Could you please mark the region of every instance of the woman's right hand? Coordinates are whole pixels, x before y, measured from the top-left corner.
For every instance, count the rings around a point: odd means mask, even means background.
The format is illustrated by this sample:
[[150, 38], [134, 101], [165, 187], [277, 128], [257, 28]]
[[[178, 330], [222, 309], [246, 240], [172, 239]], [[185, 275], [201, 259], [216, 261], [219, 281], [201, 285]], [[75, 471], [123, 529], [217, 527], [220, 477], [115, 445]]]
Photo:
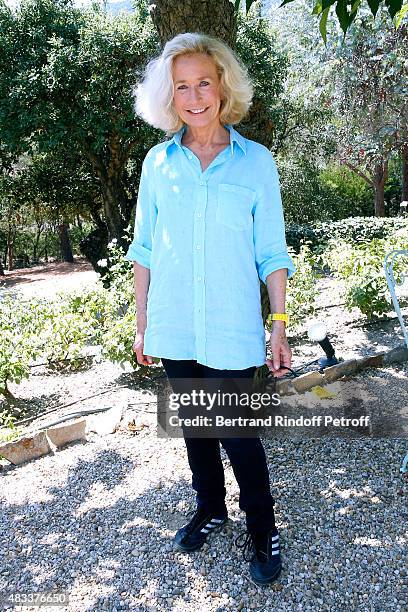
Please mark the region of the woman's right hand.
[[149, 366], [153, 364], [153, 357], [144, 354], [144, 332], [137, 332], [135, 338], [133, 345], [133, 350], [136, 355], [137, 362], [141, 365]]

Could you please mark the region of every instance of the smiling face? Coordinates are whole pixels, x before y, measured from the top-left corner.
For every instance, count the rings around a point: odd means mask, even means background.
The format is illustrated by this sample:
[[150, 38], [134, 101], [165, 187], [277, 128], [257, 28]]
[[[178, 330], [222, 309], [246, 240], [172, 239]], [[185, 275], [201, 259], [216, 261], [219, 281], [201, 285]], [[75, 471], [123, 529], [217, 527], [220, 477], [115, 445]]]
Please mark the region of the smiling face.
[[182, 121], [187, 124], [196, 127], [204, 127], [214, 122], [219, 123], [219, 114], [221, 103], [221, 91], [220, 82], [214, 61], [207, 54], [195, 53], [195, 54], [179, 56], [175, 59], [173, 66], [173, 73], [174, 95], [173, 100], [174, 106]]

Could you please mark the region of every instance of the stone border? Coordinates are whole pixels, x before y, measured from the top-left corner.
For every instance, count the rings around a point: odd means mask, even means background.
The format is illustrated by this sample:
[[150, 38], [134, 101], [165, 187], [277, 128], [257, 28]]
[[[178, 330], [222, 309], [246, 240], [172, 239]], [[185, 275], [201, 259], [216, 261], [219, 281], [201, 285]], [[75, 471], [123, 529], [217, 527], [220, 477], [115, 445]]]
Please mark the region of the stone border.
[[86, 440], [86, 418], [78, 418], [68, 423], [62, 423], [41, 431], [31, 436], [27, 436], [11, 442], [0, 445], [0, 455], [14, 465], [19, 465], [55, 451], [59, 448], [70, 442], [83, 439]]
[[373, 368], [396, 363], [402, 363], [408, 360], [408, 349], [405, 345], [401, 345], [387, 352], [380, 353], [363, 358], [347, 360], [333, 366], [326, 368], [322, 371], [313, 371], [292, 379], [281, 380], [277, 380], [276, 385], [276, 391], [280, 396], [288, 395], [292, 395], [296, 393], [303, 393], [318, 385], [320, 386], [331, 383], [345, 375], [353, 375], [366, 368]]
[[121, 422], [125, 406], [120, 404], [108, 409], [103, 413], [98, 412], [86, 417], [74, 417], [61, 423], [50, 424], [32, 435], [28, 434], [18, 439], [8, 443], [0, 444], [0, 455], [14, 465], [19, 465], [55, 451], [71, 442], [81, 440], [87, 441], [87, 433], [92, 431], [102, 435], [113, 433]]
[[[57, 424], [30, 436], [24, 437], [14, 441], [0, 445], [0, 455], [14, 465], [18, 465], [55, 451], [69, 442], [80, 440], [87, 440], [86, 434], [87, 430], [104, 434], [114, 432], [122, 417], [124, 406], [118, 406], [109, 410], [104, 420], [100, 416], [96, 419], [77, 418], [67, 423]], [[358, 359], [348, 360], [327, 368], [323, 372], [313, 371], [292, 379], [276, 380], [276, 392], [282, 396], [305, 392], [317, 385], [321, 386], [332, 382], [346, 375], [356, 374], [363, 369], [408, 361], [408, 348], [404, 344], [389, 351]]]

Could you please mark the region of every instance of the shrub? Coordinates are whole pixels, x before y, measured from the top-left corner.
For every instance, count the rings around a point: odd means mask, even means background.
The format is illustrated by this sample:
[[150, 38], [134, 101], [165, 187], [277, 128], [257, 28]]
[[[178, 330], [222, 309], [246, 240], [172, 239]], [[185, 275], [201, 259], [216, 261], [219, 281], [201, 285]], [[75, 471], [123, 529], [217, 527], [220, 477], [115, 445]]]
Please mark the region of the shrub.
[[[390, 296], [383, 268], [385, 255], [390, 251], [396, 249], [408, 250], [408, 228], [404, 227], [386, 238], [375, 238], [368, 241], [351, 243], [343, 239], [333, 239], [329, 242], [328, 247], [320, 256], [321, 262], [329, 267], [336, 277], [343, 280], [345, 285], [345, 297], [346, 307], [350, 310], [356, 306], [368, 319], [384, 314], [390, 310]], [[402, 271], [407, 265], [407, 259], [398, 258], [394, 267], [394, 274], [397, 280], [401, 278]]]
[[37, 302], [17, 302], [10, 296], [6, 296], [0, 302], [0, 393], [10, 400], [14, 399], [7, 386], [11, 382], [19, 384], [22, 379], [29, 377], [29, 363], [37, 357], [40, 332], [44, 316], [44, 312]]
[[353, 217], [337, 221], [327, 222], [322, 222], [306, 225], [291, 224], [287, 225], [286, 234], [287, 244], [293, 247], [298, 253], [302, 242], [307, 242], [314, 251], [321, 252], [327, 247], [330, 240], [343, 240], [351, 243], [358, 242], [365, 242], [377, 238], [384, 238], [391, 237], [394, 233], [408, 225], [408, 221], [406, 217], [393, 217], [389, 218], [369, 217]]
[[2, 331], [0, 338], [0, 392], [11, 402], [13, 397], [8, 387], [9, 383], [20, 383], [23, 378], [29, 378], [30, 365], [38, 358], [51, 362], [62, 360], [71, 360], [71, 367], [75, 367], [78, 362], [78, 357], [82, 357], [84, 349], [94, 337], [95, 321], [72, 307], [76, 302], [75, 298], [61, 294], [55, 300], [48, 302], [33, 299], [18, 301], [10, 296], [6, 296], [0, 303], [0, 327]]
[[[296, 272], [287, 285], [287, 292], [286, 309], [290, 318], [290, 328], [292, 332], [300, 324], [308, 317], [313, 315], [315, 307], [315, 300], [317, 292], [316, 281], [319, 276], [315, 270], [316, 259], [307, 244], [302, 245], [297, 255], [292, 247], [287, 247], [296, 267]], [[266, 322], [266, 327], [270, 332], [272, 324], [270, 315]]]

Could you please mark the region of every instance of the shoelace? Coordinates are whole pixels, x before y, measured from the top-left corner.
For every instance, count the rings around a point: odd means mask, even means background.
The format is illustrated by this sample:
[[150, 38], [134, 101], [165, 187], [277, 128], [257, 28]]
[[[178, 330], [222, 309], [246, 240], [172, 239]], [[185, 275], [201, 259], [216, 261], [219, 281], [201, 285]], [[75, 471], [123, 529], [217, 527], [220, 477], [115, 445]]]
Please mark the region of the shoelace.
[[243, 555], [244, 561], [251, 561], [256, 553], [256, 548], [252, 536], [248, 531], [244, 531], [235, 538], [235, 544], [238, 548], [242, 548]]
[[[265, 551], [257, 551], [255, 541], [251, 533], [244, 531], [236, 537], [235, 544], [238, 548], [242, 548], [243, 552], [243, 556], [246, 561], [252, 561], [257, 554], [257, 552], [263, 552], [267, 560], [270, 560], [270, 552], [268, 552], [269, 546], [269, 537], [268, 535], [267, 550]], [[272, 537], [272, 556], [279, 554], [279, 536], [278, 534]]]

